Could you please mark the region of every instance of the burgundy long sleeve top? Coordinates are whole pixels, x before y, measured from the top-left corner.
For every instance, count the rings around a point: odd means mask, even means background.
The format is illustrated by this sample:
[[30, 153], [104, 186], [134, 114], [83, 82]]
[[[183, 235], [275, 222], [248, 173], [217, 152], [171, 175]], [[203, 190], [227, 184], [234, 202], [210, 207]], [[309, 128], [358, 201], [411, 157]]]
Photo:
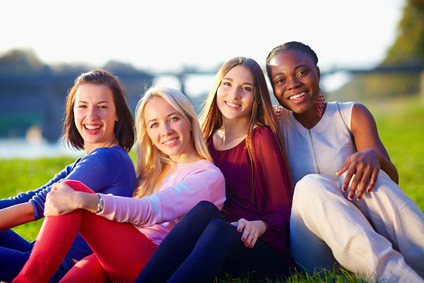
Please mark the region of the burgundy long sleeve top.
[[226, 200], [222, 212], [224, 219], [230, 222], [234, 222], [244, 218], [250, 221], [257, 220], [264, 220], [268, 227], [261, 239], [275, 250], [280, 257], [288, 257], [289, 229], [289, 222], [293, 192], [289, 177], [289, 173], [274, 135], [268, 127], [256, 127], [252, 135], [254, 174], [252, 179], [252, 163], [249, 157], [245, 140], [229, 150], [216, 150], [213, 145], [212, 137], [208, 139], [208, 147], [213, 158], [215, 164], [222, 172], [225, 178], [226, 190]]

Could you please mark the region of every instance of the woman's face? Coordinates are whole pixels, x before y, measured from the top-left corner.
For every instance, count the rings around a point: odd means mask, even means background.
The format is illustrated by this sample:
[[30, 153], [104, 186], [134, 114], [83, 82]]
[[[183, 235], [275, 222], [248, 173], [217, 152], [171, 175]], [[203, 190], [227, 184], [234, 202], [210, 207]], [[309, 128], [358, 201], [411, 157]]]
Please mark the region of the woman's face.
[[75, 120], [75, 124], [84, 141], [84, 147], [87, 153], [99, 147], [109, 147], [117, 143], [114, 131], [115, 123], [118, 120], [116, 112], [116, 108], [113, 97], [113, 94], [109, 87], [102, 85], [91, 84], [87, 83], [79, 86], [75, 94], [74, 114]]
[[239, 65], [231, 69], [223, 78], [217, 90], [217, 94], [216, 98], [218, 107], [224, 119], [234, 120], [235, 119], [250, 119], [251, 111], [253, 104], [255, 87], [254, 86], [254, 81], [251, 73], [246, 67]]
[[274, 94], [280, 104], [298, 114], [303, 114], [310, 111], [314, 111], [313, 106], [320, 92], [319, 81], [320, 77], [320, 73], [310, 56], [303, 52], [298, 50], [288, 50], [277, 53], [270, 61], [270, 69]]
[[184, 163], [191, 162], [194, 157], [199, 157], [194, 147], [193, 142], [190, 125], [189, 121], [185, 119], [182, 115], [163, 99], [154, 95], [146, 104], [144, 108], [144, 116], [148, 135], [155, 147], [168, 156], [173, 161], [177, 163]]

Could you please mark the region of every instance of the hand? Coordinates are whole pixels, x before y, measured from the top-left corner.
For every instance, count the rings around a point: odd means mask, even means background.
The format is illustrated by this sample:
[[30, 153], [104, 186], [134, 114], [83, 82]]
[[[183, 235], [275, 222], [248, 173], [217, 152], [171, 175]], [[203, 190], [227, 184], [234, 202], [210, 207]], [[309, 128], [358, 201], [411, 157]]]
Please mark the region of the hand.
[[377, 150], [373, 149], [367, 149], [360, 152], [355, 153], [348, 157], [340, 170], [336, 173], [338, 177], [345, 172], [347, 172], [342, 185], [342, 191], [346, 192], [349, 186], [350, 181], [351, 183], [350, 190], [348, 194], [348, 199], [353, 200], [356, 192], [357, 201], [361, 199], [365, 191], [369, 193], [371, 192], [377, 180], [380, 168], [380, 154]]
[[242, 218], [236, 222], [230, 223], [233, 225], [237, 227], [237, 231], [241, 233], [242, 231], [242, 235], [241, 239], [245, 246], [251, 248], [254, 246], [258, 238], [263, 235], [267, 228], [266, 224], [262, 221], [261, 220], [251, 221], [247, 221], [246, 219]]
[[51, 191], [47, 194], [45, 206], [44, 211], [44, 216], [56, 216], [66, 214], [75, 210], [78, 209], [75, 199], [77, 192], [70, 187], [66, 184], [62, 182], [53, 184]]

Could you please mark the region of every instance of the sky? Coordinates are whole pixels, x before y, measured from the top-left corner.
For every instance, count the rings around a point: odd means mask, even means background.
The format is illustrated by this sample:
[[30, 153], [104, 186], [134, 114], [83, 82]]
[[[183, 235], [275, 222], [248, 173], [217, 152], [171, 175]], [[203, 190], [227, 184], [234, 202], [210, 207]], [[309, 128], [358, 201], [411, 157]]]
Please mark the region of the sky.
[[71, 0], [14, 0], [0, 2], [0, 56], [11, 49], [17, 48], [32, 49], [41, 60], [47, 64], [66, 63], [85, 63], [99, 68], [112, 59], [130, 64], [139, 69], [154, 72], [179, 71], [184, 66], [197, 68], [201, 70], [215, 70], [225, 61], [236, 56], [245, 56], [255, 59], [262, 67], [269, 51], [274, 47], [287, 41], [297, 40], [310, 45], [318, 55], [320, 67], [323, 71], [337, 67], [374, 67], [384, 58], [389, 47], [393, 44], [406, 0], [266, 0], [152, 0], [148, 1], [140, 0]]

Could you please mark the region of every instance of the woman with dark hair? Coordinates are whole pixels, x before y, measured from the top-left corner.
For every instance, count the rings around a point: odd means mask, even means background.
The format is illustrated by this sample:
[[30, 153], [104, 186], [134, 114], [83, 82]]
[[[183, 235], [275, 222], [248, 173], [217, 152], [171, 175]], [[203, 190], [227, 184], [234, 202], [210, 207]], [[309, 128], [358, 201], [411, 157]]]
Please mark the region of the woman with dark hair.
[[274, 48], [269, 54], [266, 63], [267, 71], [275, 96], [281, 105], [277, 109], [286, 142], [291, 172], [295, 187], [290, 222], [290, 246], [293, 257], [300, 267], [308, 272], [319, 271], [323, 269], [331, 270], [339, 264], [358, 275], [366, 276], [372, 281], [397, 282], [422, 282], [424, 275], [424, 215], [417, 206], [398, 186], [398, 173], [378, 135], [376, 124], [372, 115], [364, 105], [352, 102], [325, 102], [320, 89], [320, 71], [318, 67], [318, 57], [310, 47], [300, 42], [288, 42]]
[[[85, 150], [86, 155], [69, 165], [56, 175], [45, 185], [35, 190], [21, 193], [14, 197], [0, 200], [0, 280], [10, 281], [18, 274], [31, 254], [33, 244], [20, 236], [9, 228], [42, 218], [45, 207], [46, 196], [54, 183], [70, 179], [82, 182], [97, 192], [109, 193], [122, 196], [131, 196], [136, 186], [136, 176], [133, 162], [128, 154], [134, 144], [134, 120], [127, 104], [127, 98], [117, 78], [112, 74], [104, 70], [93, 70], [78, 76], [67, 97], [66, 106], [66, 116], [64, 122], [64, 138], [72, 148]], [[78, 261], [92, 253], [90, 248], [79, 234], [51, 281], [57, 281]]]

